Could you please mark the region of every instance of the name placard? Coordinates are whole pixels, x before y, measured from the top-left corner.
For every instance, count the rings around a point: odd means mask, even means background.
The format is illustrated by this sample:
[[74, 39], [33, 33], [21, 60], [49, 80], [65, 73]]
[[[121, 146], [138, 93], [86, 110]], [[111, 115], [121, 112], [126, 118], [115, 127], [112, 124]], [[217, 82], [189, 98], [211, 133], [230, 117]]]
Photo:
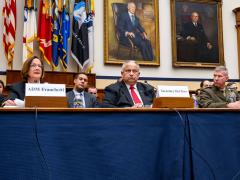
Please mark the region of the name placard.
[[186, 86], [162, 86], [158, 85], [157, 89], [157, 93], [158, 97], [190, 97], [188, 87]]
[[26, 83], [25, 91], [25, 95], [28, 96], [42, 96], [59, 97], [65, 97], [66, 95], [66, 89], [65, 84], [50, 84], [46, 83], [42, 84], [38, 83]]

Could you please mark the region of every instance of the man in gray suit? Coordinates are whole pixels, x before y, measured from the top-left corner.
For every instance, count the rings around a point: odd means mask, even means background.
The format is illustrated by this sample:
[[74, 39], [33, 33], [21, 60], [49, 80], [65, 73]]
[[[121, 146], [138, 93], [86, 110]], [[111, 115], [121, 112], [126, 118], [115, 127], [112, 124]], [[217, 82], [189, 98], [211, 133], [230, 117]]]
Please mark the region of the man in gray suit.
[[228, 79], [228, 72], [225, 66], [219, 66], [215, 68], [213, 76], [213, 86], [201, 89], [200, 95], [200, 99], [199, 103], [200, 107], [207, 108], [235, 108], [239, 109], [240, 107], [240, 97], [238, 93], [233, 91], [227, 87], [226, 88], [225, 83]]
[[96, 97], [83, 90], [86, 89], [88, 85], [88, 78], [86, 74], [84, 73], [78, 73], [74, 78], [74, 87], [72, 91], [67, 92], [68, 106], [68, 107], [73, 108], [93, 108], [97, 107], [97, 102]]

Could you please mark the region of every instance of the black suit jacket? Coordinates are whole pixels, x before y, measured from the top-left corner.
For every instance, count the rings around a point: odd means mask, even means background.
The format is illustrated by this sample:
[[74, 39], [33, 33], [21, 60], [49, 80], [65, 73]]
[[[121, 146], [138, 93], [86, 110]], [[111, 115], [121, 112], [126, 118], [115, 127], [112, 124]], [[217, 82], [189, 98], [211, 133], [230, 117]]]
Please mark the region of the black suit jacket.
[[133, 25], [129, 16], [128, 12], [127, 12], [125, 13], [124, 13], [120, 15], [119, 15], [117, 27], [118, 31], [120, 34], [120, 41], [127, 41], [125, 36], [125, 32], [133, 32], [136, 36], [136, 38], [140, 38], [141, 37], [140, 34], [144, 32], [144, 30], [139, 21], [138, 17], [136, 15], [135, 18], [135, 25]]
[[2, 104], [5, 100], [5, 98], [3, 94], [0, 94], [0, 106], [2, 106]]
[[[153, 52], [152, 48], [151, 43], [148, 39], [144, 39], [143, 35], [144, 29], [141, 25], [139, 20], [138, 17], [134, 16], [135, 18], [135, 22], [134, 24], [132, 23], [130, 18], [128, 12], [120, 14], [118, 20], [117, 27], [119, 34], [119, 42], [124, 45], [131, 47], [131, 44], [129, 40], [130, 39], [133, 44], [138, 47], [141, 52], [143, 60], [153, 60]], [[124, 36], [126, 32], [133, 32], [135, 36], [134, 38]]]
[[[85, 104], [86, 108], [94, 108], [98, 107], [98, 103], [97, 102], [96, 97], [86, 92], [84, 92], [84, 96]], [[67, 91], [68, 107], [73, 108], [74, 106], [73, 104], [75, 95], [73, 91], [69, 91], [68, 93]]]
[[198, 23], [197, 24], [196, 28], [192, 22], [187, 22], [189, 23], [184, 24], [184, 32], [183, 30], [182, 36], [185, 38], [189, 36], [195, 37], [197, 41], [198, 44], [204, 46], [206, 46], [208, 41], [208, 39], [206, 35], [203, 27], [202, 24]]
[[16, 83], [11, 86], [10, 85], [9, 91], [9, 95], [8, 99], [12, 99], [13, 100], [17, 98], [17, 99], [24, 100], [25, 98], [25, 82], [23, 81]]
[[[103, 102], [103, 107], [113, 108], [122, 107], [132, 107], [134, 104], [128, 89], [124, 82], [118, 82], [114, 84], [112, 84], [110, 85], [105, 88], [105, 94]], [[152, 86], [138, 82], [137, 84], [137, 88], [138, 90], [144, 105], [151, 105], [155, 96], [154, 88]]]

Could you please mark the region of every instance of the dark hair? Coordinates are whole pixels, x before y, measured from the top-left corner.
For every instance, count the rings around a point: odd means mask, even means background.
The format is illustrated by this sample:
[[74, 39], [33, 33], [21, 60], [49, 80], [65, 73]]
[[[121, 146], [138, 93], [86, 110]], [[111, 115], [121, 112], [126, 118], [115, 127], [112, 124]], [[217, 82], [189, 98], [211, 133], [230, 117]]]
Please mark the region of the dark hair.
[[195, 92], [196, 95], [198, 96], [200, 93], [201, 89], [197, 89]]
[[27, 82], [29, 77], [28, 73], [30, 68], [30, 66], [33, 60], [36, 59], [40, 60], [42, 67], [42, 71], [41, 80], [44, 76], [44, 67], [43, 62], [40, 58], [36, 56], [32, 56], [32, 57], [27, 59], [24, 63], [22, 67], [21, 74], [24, 81]]
[[0, 81], [0, 85], [1, 83], [3, 88], [5, 87], [4, 84], [4, 83], [1, 79]]
[[203, 80], [202, 82], [201, 80], [200, 87], [201, 88], [203, 88], [204, 82], [209, 80]]
[[74, 79], [77, 79], [79, 75], [83, 74], [84, 75], [88, 77], [86, 73], [82, 72], [75, 74]]
[[201, 88], [202, 88], [205, 80], [203, 80], [202, 82], [201, 80], [200, 87]]

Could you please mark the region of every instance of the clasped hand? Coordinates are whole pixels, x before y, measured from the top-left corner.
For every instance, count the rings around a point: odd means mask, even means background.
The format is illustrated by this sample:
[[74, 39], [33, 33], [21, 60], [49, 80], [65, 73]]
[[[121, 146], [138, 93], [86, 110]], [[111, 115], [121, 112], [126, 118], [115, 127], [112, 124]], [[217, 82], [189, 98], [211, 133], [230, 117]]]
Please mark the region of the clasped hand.
[[229, 108], [240, 109], [240, 101], [235, 101], [237, 102], [234, 102], [227, 104], [228, 109]]
[[14, 100], [10, 100], [10, 99], [6, 101], [3, 103], [3, 106], [16, 106], [16, 104]]
[[135, 38], [135, 34], [133, 32], [129, 32], [128, 31], [127, 36], [131, 38]]

